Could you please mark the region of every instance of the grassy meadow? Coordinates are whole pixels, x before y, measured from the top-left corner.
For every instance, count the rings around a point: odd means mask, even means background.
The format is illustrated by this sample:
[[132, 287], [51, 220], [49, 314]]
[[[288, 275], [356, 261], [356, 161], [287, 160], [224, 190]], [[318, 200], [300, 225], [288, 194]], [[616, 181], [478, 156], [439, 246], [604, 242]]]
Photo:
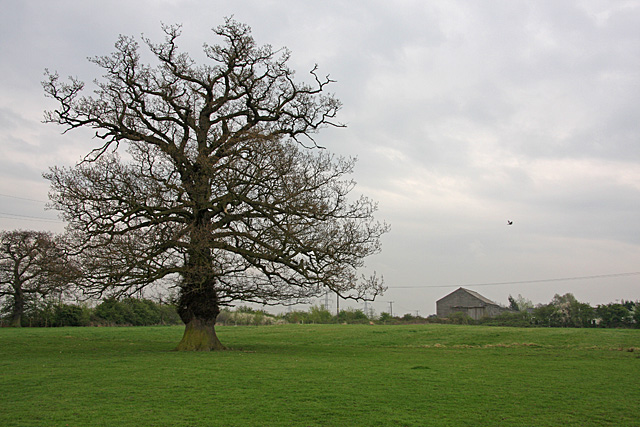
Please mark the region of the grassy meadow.
[[511, 328], [445, 325], [283, 325], [252, 327], [218, 327], [220, 340], [231, 349], [215, 353], [186, 353], [172, 351], [182, 336], [182, 327], [59, 328], [0, 329], [0, 426], [477, 426], [640, 426], [640, 330]]

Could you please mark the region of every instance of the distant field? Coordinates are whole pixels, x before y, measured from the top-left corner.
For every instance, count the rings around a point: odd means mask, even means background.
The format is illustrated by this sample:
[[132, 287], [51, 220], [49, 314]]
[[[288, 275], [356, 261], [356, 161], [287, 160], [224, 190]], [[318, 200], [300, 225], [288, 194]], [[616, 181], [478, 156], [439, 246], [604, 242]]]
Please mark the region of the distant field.
[[0, 329], [0, 426], [445, 426], [640, 426], [640, 330], [588, 329], [530, 329], [443, 325], [393, 326], [347, 325], [285, 325], [253, 327], [219, 327], [219, 337], [232, 350], [216, 353], [180, 353], [172, 351], [182, 335], [182, 327]]

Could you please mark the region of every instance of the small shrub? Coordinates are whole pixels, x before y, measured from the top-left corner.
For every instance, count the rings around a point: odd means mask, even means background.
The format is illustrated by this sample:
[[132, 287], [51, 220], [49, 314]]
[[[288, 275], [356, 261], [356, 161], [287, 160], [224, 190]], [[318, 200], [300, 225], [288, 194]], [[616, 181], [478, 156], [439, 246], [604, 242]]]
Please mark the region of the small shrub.
[[617, 303], [611, 303], [604, 305], [598, 305], [595, 311], [597, 316], [600, 318], [600, 326], [610, 328], [620, 328], [632, 326], [632, 321], [633, 319], [632, 314], [625, 305]]
[[127, 325], [132, 316], [130, 307], [123, 304], [115, 298], [111, 297], [106, 299], [101, 303], [95, 307], [92, 320], [98, 324], [113, 325]]
[[160, 315], [156, 305], [153, 301], [144, 299], [126, 298], [122, 303], [129, 307], [127, 311], [131, 316], [127, 319], [130, 324], [135, 326], [152, 325], [160, 324]]
[[64, 304], [60, 304], [55, 307], [52, 325], [60, 327], [65, 326], [88, 326], [90, 321], [90, 311], [88, 308], [76, 305]]
[[105, 325], [130, 325], [134, 326], [157, 325], [170, 325], [182, 323], [174, 305], [159, 304], [147, 299], [126, 298], [121, 301], [114, 298], [107, 298], [95, 308], [91, 319], [94, 324]]
[[308, 322], [311, 323], [322, 324], [335, 323], [335, 318], [329, 311], [324, 308], [320, 306], [312, 306], [309, 313]]
[[449, 320], [454, 324], [465, 325], [475, 324], [475, 322], [470, 316], [465, 313], [461, 312], [455, 312], [449, 316]]
[[394, 320], [390, 313], [384, 312], [382, 312], [379, 317], [379, 322], [386, 323], [387, 323]]
[[296, 310], [297, 311], [291, 311], [284, 314], [283, 318], [287, 323], [300, 324], [305, 324], [310, 323], [310, 316], [309, 312]]
[[179, 325], [183, 323], [179, 315], [175, 306], [171, 304], [159, 304], [157, 305], [159, 317], [159, 325]]
[[350, 308], [345, 310], [340, 311], [338, 317], [338, 321], [341, 323], [358, 324], [367, 323], [369, 320], [365, 313], [360, 309], [356, 309]]
[[504, 312], [494, 317], [486, 317], [478, 321], [478, 325], [479, 324], [490, 326], [500, 326], [523, 327], [527, 327], [532, 326], [532, 322], [531, 315], [526, 311], [518, 311], [516, 312]]

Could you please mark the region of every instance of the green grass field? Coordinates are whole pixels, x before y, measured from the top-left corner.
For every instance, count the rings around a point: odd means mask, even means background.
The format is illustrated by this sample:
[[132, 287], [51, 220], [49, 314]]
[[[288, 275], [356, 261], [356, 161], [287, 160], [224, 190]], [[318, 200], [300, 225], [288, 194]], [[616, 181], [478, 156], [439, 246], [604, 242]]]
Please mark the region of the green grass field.
[[396, 326], [347, 325], [286, 325], [254, 327], [219, 327], [219, 337], [231, 350], [214, 353], [185, 353], [172, 351], [184, 331], [181, 327], [0, 329], [0, 426], [444, 426], [640, 426], [640, 330], [586, 329], [530, 329], [442, 325]]

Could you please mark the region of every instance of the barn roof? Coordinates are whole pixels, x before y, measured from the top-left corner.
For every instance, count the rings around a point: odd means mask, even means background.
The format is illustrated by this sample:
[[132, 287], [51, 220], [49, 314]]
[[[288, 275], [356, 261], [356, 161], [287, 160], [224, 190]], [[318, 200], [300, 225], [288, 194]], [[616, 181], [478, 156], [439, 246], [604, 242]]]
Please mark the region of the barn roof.
[[456, 293], [462, 291], [467, 293], [487, 304], [494, 305], [499, 305], [493, 301], [492, 301], [478, 293], [474, 291], [460, 287], [446, 296], [442, 298], [441, 299], [441, 300], [454, 293]]

